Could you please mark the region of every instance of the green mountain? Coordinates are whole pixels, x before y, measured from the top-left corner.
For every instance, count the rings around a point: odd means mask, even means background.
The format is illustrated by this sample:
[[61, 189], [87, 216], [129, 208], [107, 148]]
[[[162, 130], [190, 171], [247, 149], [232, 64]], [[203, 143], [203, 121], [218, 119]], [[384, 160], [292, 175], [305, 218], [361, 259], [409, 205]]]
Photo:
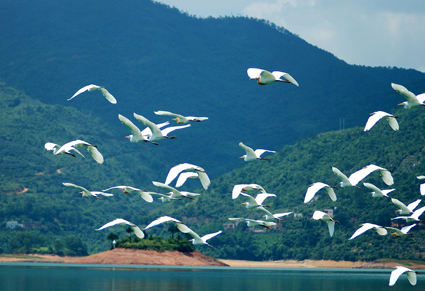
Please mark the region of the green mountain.
[[[347, 128], [364, 125], [365, 114], [378, 110], [390, 110], [403, 99], [390, 86], [391, 82], [404, 85], [415, 93], [423, 92], [425, 75], [419, 71], [394, 68], [375, 68], [349, 65], [331, 54], [311, 45], [285, 29], [264, 21], [245, 17], [196, 18], [162, 4], [146, 0], [117, 1], [113, 0], [74, 0], [33, 2], [28, 0], [21, 1], [1, 0], [0, 5], [0, 36], [3, 41], [0, 45], [0, 79], [30, 96], [47, 104], [73, 106], [100, 119], [107, 127], [119, 131], [118, 138], [128, 134], [117, 118], [118, 113], [130, 117], [136, 112], [158, 123], [168, 120], [152, 112], [158, 110], [166, 110], [186, 115], [209, 116], [209, 120], [191, 129], [193, 134], [187, 136], [179, 131], [178, 137], [186, 140], [190, 147], [174, 147], [172, 157], [162, 157], [195, 164], [205, 167], [214, 178], [240, 165], [241, 150], [237, 145], [241, 141], [252, 147], [275, 150], [310, 134], [339, 129], [341, 119]], [[298, 81], [300, 87], [288, 84], [261, 86], [247, 77], [246, 70], [251, 67], [288, 72]], [[104, 86], [118, 99], [117, 105], [108, 104], [98, 93], [86, 93], [66, 102], [79, 88], [92, 83]]]
[[[353, 240], [347, 240], [362, 223], [373, 223], [390, 227], [397, 207], [387, 198], [372, 198], [369, 190], [359, 183], [360, 189], [353, 187], [335, 189], [337, 201], [333, 203], [323, 189], [316, 194], [317, 199], [307, 205], [302, 202], [309, 184], [320, 181], [336, 187], [340, 183], [331, 170], [332, 165], [348, 175], [369, 164], [375, 164], [391, 170], [395, 183], [389, 187], [384, 184], [378, 173], [373, 173], [364, 180], [382, 189], [396, 188], [390, 195], [407, 204], [420, 198], [418, 176], [425, 172], [424, 151], [425, 137], [420, 129], [425, 126], [423, 108], [397, 111], [400, 129], [395, 133], [383, 119], [369, 132], [363, 132], [363, 127], [311, 135], [293, 145], [285, 146], [275, 154], [269, 155], [270, 160], [251, 162], [213, 180], [208, 190], [199, 189], [200, 183], [196, 179], [181, 188], [203, 194], [193, 200], [147, 203], [136, 194], [125, 194], [116, 189], [113, 197], [105, 197], [101, 200], [82, 198], [77, 189], [63, 186], [61, 182], [71, 182], [94, 191], [125, 184], [165, 193], [149, 183], [141, 184], [139, 178], [163, 181], [168, 170], [166, 163], [153, 153], [167, 143], [156, 146], [149, 144], [134, 144], [115, 138], [115, 131], [105, 129], [100, 119], [83, 113], [73, 108], [60, 105], [46, 105], [2, 84], [0, 90], [2, 130], [0, 135], [2, 164], [0, 207], [0, 250], [4, 252], [46, 252], [73, 254], [93, 253], [109, 249], [108, 235], [112, 232], [123, 238], [127, 237], [126, 228], [117, 226], [97, 233], [95, 229], [116, 218], [121, 217], [143, 227], [159, 216], [168, 215], [184, 221], [191, 228], [202, 235], [221, 229], [225, 231], [210, 241], [214, 248], [198, 247], [197, 249], [209, 255], [222, 258], [262, 260], [275, 259], [318, 259], [371, 260], [379, 258], [422, 259], [425, 235], [420, 224], [412, 229], [413, 236], [397, 238], [390, 236], [380, 237], [372, 230]], [[247, 201], [241, 196], [236, 200], [230, 199], [234, 184], [257, 183], [278, 197], [266, 199], [272, 213], [287, 212], [297, 213], [287, 217], [274, 228], [261, 232], [248, 232], [245, 223], [238, 224], [235, 229], [225, 229], [229, 217], [261, 219], [261, 212], [247, 209], [241, 203]], [[85, 150], [81, 152], [87, 157], [55, 156], [39, 145], [45, 141], [63, 143], [76, 137], [94, 143], [106, 159], [103, 165], [96, 163]], [[330, 237], [325, 223], [311, 220], [313, 211], [331, 209], [338, 222], [333, 239]], [[168, 226], [160, 226], [147, 231], [148, 236], [160, 236], [166, 239], [174, 235]], [[25, 227], [12, 229], [6, 226], [9, 221], [16, 221]]]
[[[372, 163], [393, 170], [396, 191], [391, 195], [406, 203], [419, 198], [416, 175], [423, 174], [423, 110], [399, 110], [400, 131], [394, 132], [382, 121], [368, 133], [361, 131], [369, 113], [378, 110], [393, 112], [403, 98], [390, 87], [391, 82], [402, 84], [415, 93], [425, 92], [424, 74], [413, 70], [353, 66], [308, 43], [286, 30], [264, 21], [242, 17], [196, 18], [164, 5], [145, 0], [111, 1], [45, 1], [41, 2], [1, 0], [0, 5], [0, 68], [0, 115], [1, 125], [0, 252], [50, 252], [74, 255], [103, 251], [111, 247], [107, 237], [112, 231], [122, 238], [128, 235], [124, 226], [98, 232], [94, 230], [119, 216], [142, 227], [159, 216], [168, 215], [181, 219], [201, 235], [223, 229], [229, 217], [261, 217], [257, 211], [247, 211], [241, 204], [244, 199], [232, 200], [230, 192], [236, 183], [257, 183], [278, 197], [266, 200], [273, 212], [293, 211], [298, 217], [289, 216], [274, 229], [261, 233], [247, 232], [243, 223], [211, 240], [214, 249], [197, 248], [207, 254], [222, 258], [269, 259], [295, 258], [368, 259], [383, 257], [422, 259], [423, 236], [420, 225], [413, 229], [414, 236], [401, 238], [381, 237], [371, 231], [352, 241], [347, 240], [361, 223], [368, 222], [389, 226], [396, 208], [389, 200], [372, 198], [365, 188], [336, 189], [337, 201], [333, 203], [324, 193], [318, 192], [318, 200], [306, 205], [302, 202], [308, 185], [318, 180], [337, 187], [338, 181], [330, 169], [333, 165], [348, 174]], [[212, 179], [211, 187], [205, 192], [196, 180], [189, 181], [183, 189], [203, 194], [195, 200], [147, 203], [135, 194], [124, 194], [114, 189], [114, 196], [101, 199], [83, 199], [76, 189], [62, 186], [65, 181], [97, 191], [120, 184], [165, 193], [152, 185], [152, 181], [164, 181], [170, 167], [183, 162], [193, 163], [205, 168]], [[131, 143], [123, 137], [130, 133], [117, 119], [120, 113], [140, 125], [133, 117], [133, 111], [159, 123], [169, 119], [154, 115], [153, 110], [167, 110], [187, 115], [208, 116], [208, 120], [176, 132], [177, 140], [162, 140], [159, 145]], [[65, 143], [79, 138], [96, 145], [105, 158], [104, 165], [97, 164], [84, 149], [84, 157], [56, 156], [44, 149], [45, 142]], [[250, 67], [287, 71], [298, 81], [300, 87], [288, 84], [259, 85], [247, 77], [246, 70]], [[237, 143], [241, 141], [252, 147], [279, 150], [269, 161], [245, 163], [237, 159], [244, 153]], [[338, 223], [334, 238], [329, 237], [325, 224], [309, 219], [315, 209], [332, 209]], [[103, 85], [118, 99], [117, 105], [109, 104], [99, 92], [87, 92], [70, 101], [66, 101], [80, 88], [91, 83]], [[172, 235], [166, 226], [153, 229], [148, 233], [166, 238]], [[382, 181], [375, 172], [366, 180], [384, 189]], [[12, 229], [7, 225], [14, 221], [23, 226]], [[342, 121], [346, 130], [339, 131]]]

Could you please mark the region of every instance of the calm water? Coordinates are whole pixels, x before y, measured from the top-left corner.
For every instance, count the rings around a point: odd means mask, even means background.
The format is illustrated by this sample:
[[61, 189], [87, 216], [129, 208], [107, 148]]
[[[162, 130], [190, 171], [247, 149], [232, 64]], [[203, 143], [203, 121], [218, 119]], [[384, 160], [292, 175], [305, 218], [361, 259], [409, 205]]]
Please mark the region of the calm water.
[[359, 290], [364, 291], [397, 290], [425, 290], [425, 274], [418, 274], [418, 283], [415, 287], [409, 284], [405, 275], [401, 277], [394, 287], [389, 287], [388, 283], [391, 270], [324, 269], [268, 269], [208, 267], [166, 267], [146, 266], [142, 267], [126, 266], [120, 266], [56, 264], [0, 263], [0, 291], [29, 291], [70, 290], [74, 291], [121, 290], [129, 291], [138, 290], [148, 291], [161, 290], [169, 290], [188, 291], [192, 290], [209, 291], [241, 291], [258, 290], [265, 291], [269, 290], [302, 291], [348, 291]]

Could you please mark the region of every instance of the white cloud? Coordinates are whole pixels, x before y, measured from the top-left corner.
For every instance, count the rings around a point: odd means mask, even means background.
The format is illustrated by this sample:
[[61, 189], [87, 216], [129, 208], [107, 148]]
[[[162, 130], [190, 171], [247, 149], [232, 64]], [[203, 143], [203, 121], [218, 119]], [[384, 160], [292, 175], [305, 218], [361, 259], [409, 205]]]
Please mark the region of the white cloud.
[[324, 1], [304, 0], [217, 0], [213, 1], [197, 0], [161, 0], [160, 2], [175, 6], [183, 11], [203, 17], [231, 15], [236, 16], [240, 15], [254, 17], [267, 20], [285, 28], [312, 44], [328, 51], [347, 62], [353, 64], [373, 66], [394, 66], [408, 68], [413, 68], [424, 71], [425, 65], [425, 6], [424, 0], [410, 0], [402, 3], [398, 0], [328, 0]]

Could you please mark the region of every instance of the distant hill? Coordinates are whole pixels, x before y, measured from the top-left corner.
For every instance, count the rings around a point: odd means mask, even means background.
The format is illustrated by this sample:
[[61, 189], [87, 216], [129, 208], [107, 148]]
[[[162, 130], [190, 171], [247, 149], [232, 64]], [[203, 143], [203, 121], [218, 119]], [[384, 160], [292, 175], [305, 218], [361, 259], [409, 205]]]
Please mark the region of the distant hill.
[[[172, 161], [195, 163], [205, 168], [215, 177], [240, 165], [241, 150], [238, 146], [239, 141], [256, 148], [278, 149], [285, 144], [292, 144], [300, 138], [310, 134], [339, 129], [341, 120], [346, 128], [362, 125], [370, 112], [390, 109], [403, 99], [389, 87], [391, 82], [403, 84], [416, 93], [425, 92], [424, 74], [417, 71], [394, 68], [375, 68], [349, 65], [327, 52], [309, 44], [290, 32], [265, 21], [244, 17], [196, 18], [162, 4], [146, 0], [130, 0], [126, 1], [102, 0], [87, 1], [75, 0], [33, 2], [2, 0], [0, 4], [0, 36], [3, 41], [0, 45], [0, 77], [7, 85], [24, 91], [28, 95], [45, 103], [72, 106], [102, 120], [107, 127], [120, 131], [116, 138], [121, 138], [128, 133], [117, 118], [118, 113], [129, 116], [136, 112], [159, 123], [168, 119], [153, 114], [154, 110], [166, 110], [186, 115], [209, 116], [209, 121], [192, 127], [192, 134], [179, 133], [178, 137], [187, 141], [188, 147], [174, 147], [172, 157], [163, 157]], [[246, 71], [249, 66], [288, 72], [299, 82], [300, 88], [287, 84], [260, 86], [249, 80]], [[91, 83], [105, 86], [119, 100], [117, 105], [111, 105], [96, 94], [86, 94], [69, 102], [65, 101], [80, 88]]]

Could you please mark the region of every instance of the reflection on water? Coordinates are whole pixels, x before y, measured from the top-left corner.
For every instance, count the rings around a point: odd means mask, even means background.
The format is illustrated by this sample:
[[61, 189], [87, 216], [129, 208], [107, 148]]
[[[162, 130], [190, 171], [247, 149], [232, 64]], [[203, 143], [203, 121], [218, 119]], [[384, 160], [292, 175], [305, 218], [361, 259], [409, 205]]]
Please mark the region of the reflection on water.
[[389, 287], [388, 283], [391, 270], [330, 269], [288, 269], [209, 267], [160, 267], [81, 265], [60, 264], [14, 263], [0, 263], [0, 291], [21, 291], [78, 290], [82, 291], [107, 290], [137, 290], [150, 291], [165, 290], [188, 291], [192, 290], [209, 291], [244, 291], [255, 290], [316, 291], [351, 291], [358, 290], [365, 291], [388, 290], [398, 291], [413, 290], [424, 290], [425, 284], [425, 275], [418, 274], [418, 283], [415, 287], [409, 284], [405, 275], [401, 277], [394, 287]]

